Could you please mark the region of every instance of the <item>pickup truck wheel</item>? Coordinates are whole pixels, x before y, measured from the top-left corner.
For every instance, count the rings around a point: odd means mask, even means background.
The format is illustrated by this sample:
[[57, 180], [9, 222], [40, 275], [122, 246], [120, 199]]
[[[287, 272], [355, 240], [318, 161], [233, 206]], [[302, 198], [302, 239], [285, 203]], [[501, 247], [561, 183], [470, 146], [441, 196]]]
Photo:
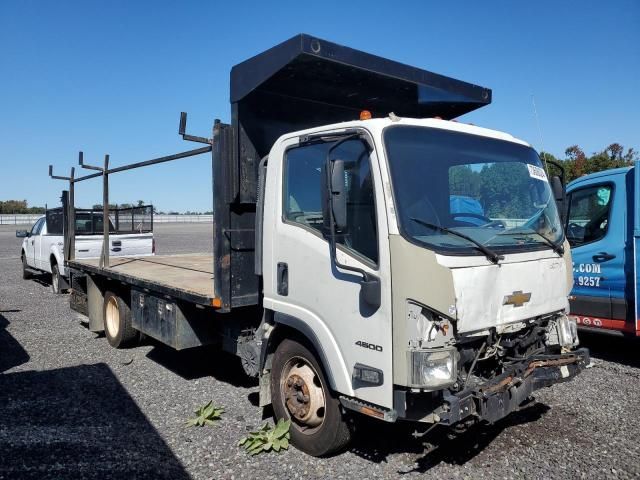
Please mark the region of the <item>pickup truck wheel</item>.
[[61, 278], [58, 265], [54, 264], [53, 266], [52, 264], [51, 285], [51, 289], [54, 294], [61, 294], [62, 290], [60, 286], [61, 284]]
[[32, 276], [31, 272], [29, 271], [25, 256], [23, 254], [21, 258], [22, 262], [22, 273], [23, 279], [30, 279]]
[[129, 306], [121, 297], [110, 291], [106, 291], [104, 298], [104, 321], [105, 335], [110, 345], [115, 348], [122, 348], [133, 345], [138, 338], [139, 332], [132, 327], [131, 322], [131, 312]]
[[329, 388], [323, 371], [312, 351], [304, 345], [293, 340], [285, 339], [278, 346], [274, 356], [271, 373], [271, 389], [273, 409], [276, 419], [291, 419], [290, 433], [291, 443], [299, 449], [313, 456], [325, 456], [342, 449], [348, 444], [352, 436], [352, 429], [342, 414], [340, 404], [334, 393]]

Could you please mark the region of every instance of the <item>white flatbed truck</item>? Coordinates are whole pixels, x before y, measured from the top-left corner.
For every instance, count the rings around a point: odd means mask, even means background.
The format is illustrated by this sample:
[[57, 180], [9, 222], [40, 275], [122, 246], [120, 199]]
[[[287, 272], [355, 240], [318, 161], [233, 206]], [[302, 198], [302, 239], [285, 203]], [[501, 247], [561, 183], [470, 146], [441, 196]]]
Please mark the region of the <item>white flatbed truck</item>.
[[[538, 155], [528, 144], [510, 135], [448, 120], [490, 103], [492, 91], [302, 34], [235, 66], [231, 72], [231, 125], [215, 121], [211, 140], [184, 134], [185, 115], [179, 129], [184, 138], [208, 144], [213, 167], [213, 255], [179, 255], [108, 261], [68, 259], [74, 282], [73, 308], [82, 298], [92, 332], [104, 330], [111, 345], [121, 347], [135, 341], [139, 331], [179, 350], [212, 343], [239, 356], [247, 374], [259, 378], [261, 407], [271, 404], [276, 418], [292, 419], [291, 442], [298, 448], [317, 457], [345, 448], [355, 430], [350, 417], [358, 412], [385, 421], [412, 420], [426, 429], [433, 424], [464, 426], [478, 422], [494, 422], [530, 403], [534, 390], [570, 380], [589, 363], [588, 350], [578, 348], [576, 327], [566, 315], [572, 282], [571, 258], [555, 202], [564, 189], [556, 177], [548, 178]], [[120, 170], [165, 161], [166, 157], [117, 169], [103, 168], [104, 177]], [[461, 209], [461, 197], [474, 205], [474, 211]], [[183, 158], [196, 150], [170, 157]]]

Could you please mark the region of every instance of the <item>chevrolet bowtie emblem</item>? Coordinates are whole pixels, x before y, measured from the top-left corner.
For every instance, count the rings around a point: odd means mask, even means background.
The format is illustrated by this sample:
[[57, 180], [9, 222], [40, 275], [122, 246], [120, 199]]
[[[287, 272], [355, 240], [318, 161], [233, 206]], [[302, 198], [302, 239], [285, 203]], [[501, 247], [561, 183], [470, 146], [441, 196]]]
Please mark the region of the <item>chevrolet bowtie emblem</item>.
[[530, 300], [531, 296], [531, 292], [524, 293], [521, 291], [515, 291], [510, 295], [506, 295], [503, 301], [503, 305], [512, 305], [515, 307], [520, 307]]

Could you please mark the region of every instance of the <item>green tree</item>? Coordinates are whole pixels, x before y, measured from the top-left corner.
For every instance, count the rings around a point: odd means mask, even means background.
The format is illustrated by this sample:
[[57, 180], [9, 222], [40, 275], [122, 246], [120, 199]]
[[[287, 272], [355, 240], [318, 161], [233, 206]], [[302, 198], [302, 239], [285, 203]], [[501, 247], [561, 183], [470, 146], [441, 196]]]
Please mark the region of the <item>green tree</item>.
[[480, 198], [487, 217], [503, 217], [520, 216], [528, 212], [531, 202], [529, 198], [529, 175], [524, 164], [517, 165], [522, 169], [521, 173], [514, 171], [514, 163], [498, 162], [483, 167], [480, 173], [481, 184], [480, 189]]
[[0, 214], [37, 214], [46, 212], [44, 207], [28, 207], [27, 200], [7, 200], [5, 201], [0, 201]]
[[[569, 182], [584, 175], [609, 169], [623, 167], [632, 166], [638, 158], [638, 152], [632, 148], [625, 149], [621, 144], [613, 143], [601, 151], [594, 153], [588, 157], [578, 145], [573, 145], [565, 150], [565, 159], [558, 161], [565, 168], [566, 181]], [[557, 160], [554, 156], [546, 152], [542, 152], [540, 158], [550, 160]], [[549, 175], [558, 174], [557, 169], [553, 166], [549, 164]]]

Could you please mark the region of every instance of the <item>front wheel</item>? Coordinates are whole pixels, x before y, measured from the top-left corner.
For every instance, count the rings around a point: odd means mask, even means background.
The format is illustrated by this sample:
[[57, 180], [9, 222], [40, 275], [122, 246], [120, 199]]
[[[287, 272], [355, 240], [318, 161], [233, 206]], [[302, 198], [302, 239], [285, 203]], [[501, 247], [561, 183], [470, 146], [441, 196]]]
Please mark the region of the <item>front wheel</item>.
[[52, 267], [51, 282], [51, 289], [54, 294], [62, 294], [61, 283], [62, 281], [58, 265], [54, 264]]
[[23, 254], [21, 259], [22, 261], [22, 273], [23, 279], [30, 279], [32, 276], [32, 274], [28, 268], [28, 267], [25, 255]]
[[324, 373], [314, 354], [307, 346], [290, 339], [285, 339], [278, 346], [274, 356], [271, 373], [271, 391], [273, 408], [276, 419], [291, 419], [290, 435], [292, 444], [297, 448], [313, 456], [325, 456], [342, 449], [350, 442], [353, 433], [352, 428], [342, 414], [340, 404], [334, 393], [330, 390]]

